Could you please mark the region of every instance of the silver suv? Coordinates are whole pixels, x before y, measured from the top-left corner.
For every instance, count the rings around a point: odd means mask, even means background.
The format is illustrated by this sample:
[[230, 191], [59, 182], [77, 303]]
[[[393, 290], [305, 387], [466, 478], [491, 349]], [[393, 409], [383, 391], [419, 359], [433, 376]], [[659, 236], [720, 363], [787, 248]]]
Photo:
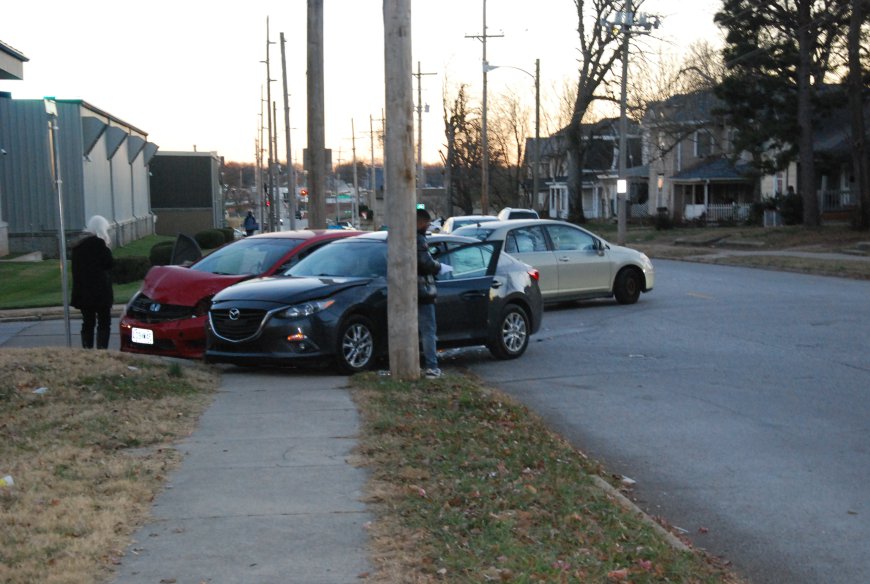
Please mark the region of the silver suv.
[[537, 212], [531, 209], [512, 208], [506, 207], [499, 212], [497, 216], [498, 220], [530, 219], [538, 219], [539, 216]]

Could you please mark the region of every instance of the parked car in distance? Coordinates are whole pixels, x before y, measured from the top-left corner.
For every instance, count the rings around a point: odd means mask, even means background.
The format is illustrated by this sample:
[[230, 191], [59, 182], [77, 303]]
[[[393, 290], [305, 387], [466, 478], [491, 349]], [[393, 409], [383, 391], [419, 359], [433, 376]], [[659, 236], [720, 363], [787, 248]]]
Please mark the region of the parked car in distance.
[[497, 220], [496, 216], [486, 215], [465, 215], [461, 216], [454, 216], [447, 219], [441, 227], [441, 233], [448, 234], [463, 226]]
[[[218, 292], [210, 308], [206, 361], [249, 365], [267, 364], [282, 365], [332, 361], [345, 374], [366, 370], [387, 353], [387, 232], [376, 232], [345, 239], [318, 250], [287, 271], [285, 277], [269, 277], [243, 282]], [[438, 291], [436, 310], [439, 348], [485, 345], [497, 359], [511, 359], [521, 356], [528, 346], [529, 337], [541, 327], [542, 305], [536, 270], [501, 252], [501, 242], [487, 242], [441, 235], [430, 238], [430, 244], [442, 249], [437, 260], [451, 265], [454, 271], [435, 278]]]
[[213, 294], [240, 281], [260, 276], [267, 276], [287, 269], [313, 251], [333, 241], [360, 233], [342, 230], [298, 230], [252, 235], [225, 245], [188, 267], [174, 266], [155, 266], [148, 271], [140, 289], [129, 301], [120, 321], [121, 351], [188, 358], [201, 358], [205, 349], [206, 316]]
[[531, 219], [492, 222], [477, 226], [467, 226], [457, 230], [454, 234], [474, 237], [483, 240], [504, 242], [504, 252], [540, 270], [540, 287], [545, 303], [608, 297], [615, 297], [620, 304], [631, 304], [637, 301], [641, 292], [650, 292], [654, 286], [654, 271], [652, 263], [646, 255], [630, 248], [614, 245], [586, 230], [570, 223], [554, 220]]
[[506, 207], [499, 212], [497, 216], [497, 220], [533, 219], [538, 219], [539, 217], [538, 213], [531, 209], [527, 209]]

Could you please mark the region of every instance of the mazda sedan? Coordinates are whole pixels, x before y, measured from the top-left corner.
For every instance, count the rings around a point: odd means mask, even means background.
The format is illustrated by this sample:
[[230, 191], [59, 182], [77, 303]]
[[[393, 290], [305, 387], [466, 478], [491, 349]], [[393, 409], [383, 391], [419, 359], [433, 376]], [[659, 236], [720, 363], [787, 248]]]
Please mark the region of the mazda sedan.
[[129, 301], [120, 322], [121, 351], [187, 358], [201, 358], [205, 348], [206, 314], [215, 293], [243, 280], [282, 272], [315, 250], [333, 241], [360, 233], [341, 230], [301, 230], [260, 234], [235, 241], [222, 247], [188, 267], [176, 266], [155, 266], [148, 271], [140, 289]]
[[453, 233], [482, 240], [503, 242], [505, 252], [540, 270], [540, 287], [545, 303], [613, 297], [621, 304], [634, 304], [642, 292], [650, 292], [654, 286], [654, 271], [652, 263], [646, 255], [633, 249], [612, 244], [585, 229], [563, 221], [535, 219], [501, 221], [463, 227]]
[[[345, 374], [366, 370], [387, 353], [387, 232], [376, 232], [345, 239], [318, 250], [287, 271], [284, 277], [261, 278], [232, 286], [215, 295], [209, 314], [206, 361], [251, 365], [266, 364], [278, 365], [331, 361]], [[514, 359], [525, 353], [530, 337], [541, 327], [542, 307], [537, 270], [501, 252], [501, 244], [445, 235], [430, 237], [431, 249], [440, 251], [437, 260], [453, 267], [453, 271], [435, 278], [438, 290], [436, 313], [439, 348], [485, 345], [497, 359]]]

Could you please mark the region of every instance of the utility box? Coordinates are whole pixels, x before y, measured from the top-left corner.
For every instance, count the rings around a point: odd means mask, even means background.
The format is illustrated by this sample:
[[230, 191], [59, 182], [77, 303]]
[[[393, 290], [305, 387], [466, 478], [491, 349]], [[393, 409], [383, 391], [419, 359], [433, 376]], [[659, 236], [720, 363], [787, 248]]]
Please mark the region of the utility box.
[[157, 216], [155, 233], [162, 235], [175, 236], [179, 233], [195, 234], [201, 230], [224, 227], [224, 190], [220, 177], [222, 159], [215, 152], [158, 152], [150, 162], [150, 183], [152, 212]]

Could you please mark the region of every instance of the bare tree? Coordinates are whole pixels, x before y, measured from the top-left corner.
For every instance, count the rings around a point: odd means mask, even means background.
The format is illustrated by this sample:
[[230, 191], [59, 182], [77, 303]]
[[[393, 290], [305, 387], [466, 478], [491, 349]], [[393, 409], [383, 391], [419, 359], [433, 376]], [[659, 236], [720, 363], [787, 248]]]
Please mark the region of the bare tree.
[[[489, 126], [490, 142], [493, 148], [496, 163], [504, 180], [497, 180], [495, 192], [496, 198], [501, 198], [502, 207], [506, 205], [517, 206], [522, 182], [522, 163], [526, 139], [529, 134], [529, 120], [530, 112], [528, 107], [524, 107], [522, 99], [513, 91], [509, 91], [493, 99], [492, 110], [493, 115]], [[498, 160], [498, 154], [502, 154], [502, 160]], [[507, 191], [503, 193], [500, 187]]]
[[[610, 24], [615, 20], [617, 10], [624, 3], [613, 0], [574, 0], [578, 17], [578, 33], [580, 42], [579, 77], [577, 84], [577, 92], [571, 119], [567, 129], [568, 159], [568, 188], [572, 203], [572, 219], [578, 222], [585, 222], [582, 200], [582, 177], [581, 170], [588, 138], [584, 135], [581, 123], [592, 105], [599, 100], [608, 99], [606, 92], [608, 84], [614, 77], [612, 73], [616, 62], [620, 60], [621, 31]], [[635, 11], [641, 8], [644, 0], [637, 0], [633, 3]]]
[[480, 119], [470, 107], [466, 84], [461, 84], [453, 96], [448, 95], [449, 90], [445, 89], [443, 97], [443, 106], [447, 155], [444, 161], [447, 185], [451, 205], [458, 207], [466, 214], [471, 214], [474, 209], [474, 193], [479, 190], [482, 153], [480, 141], [481, 133]]

